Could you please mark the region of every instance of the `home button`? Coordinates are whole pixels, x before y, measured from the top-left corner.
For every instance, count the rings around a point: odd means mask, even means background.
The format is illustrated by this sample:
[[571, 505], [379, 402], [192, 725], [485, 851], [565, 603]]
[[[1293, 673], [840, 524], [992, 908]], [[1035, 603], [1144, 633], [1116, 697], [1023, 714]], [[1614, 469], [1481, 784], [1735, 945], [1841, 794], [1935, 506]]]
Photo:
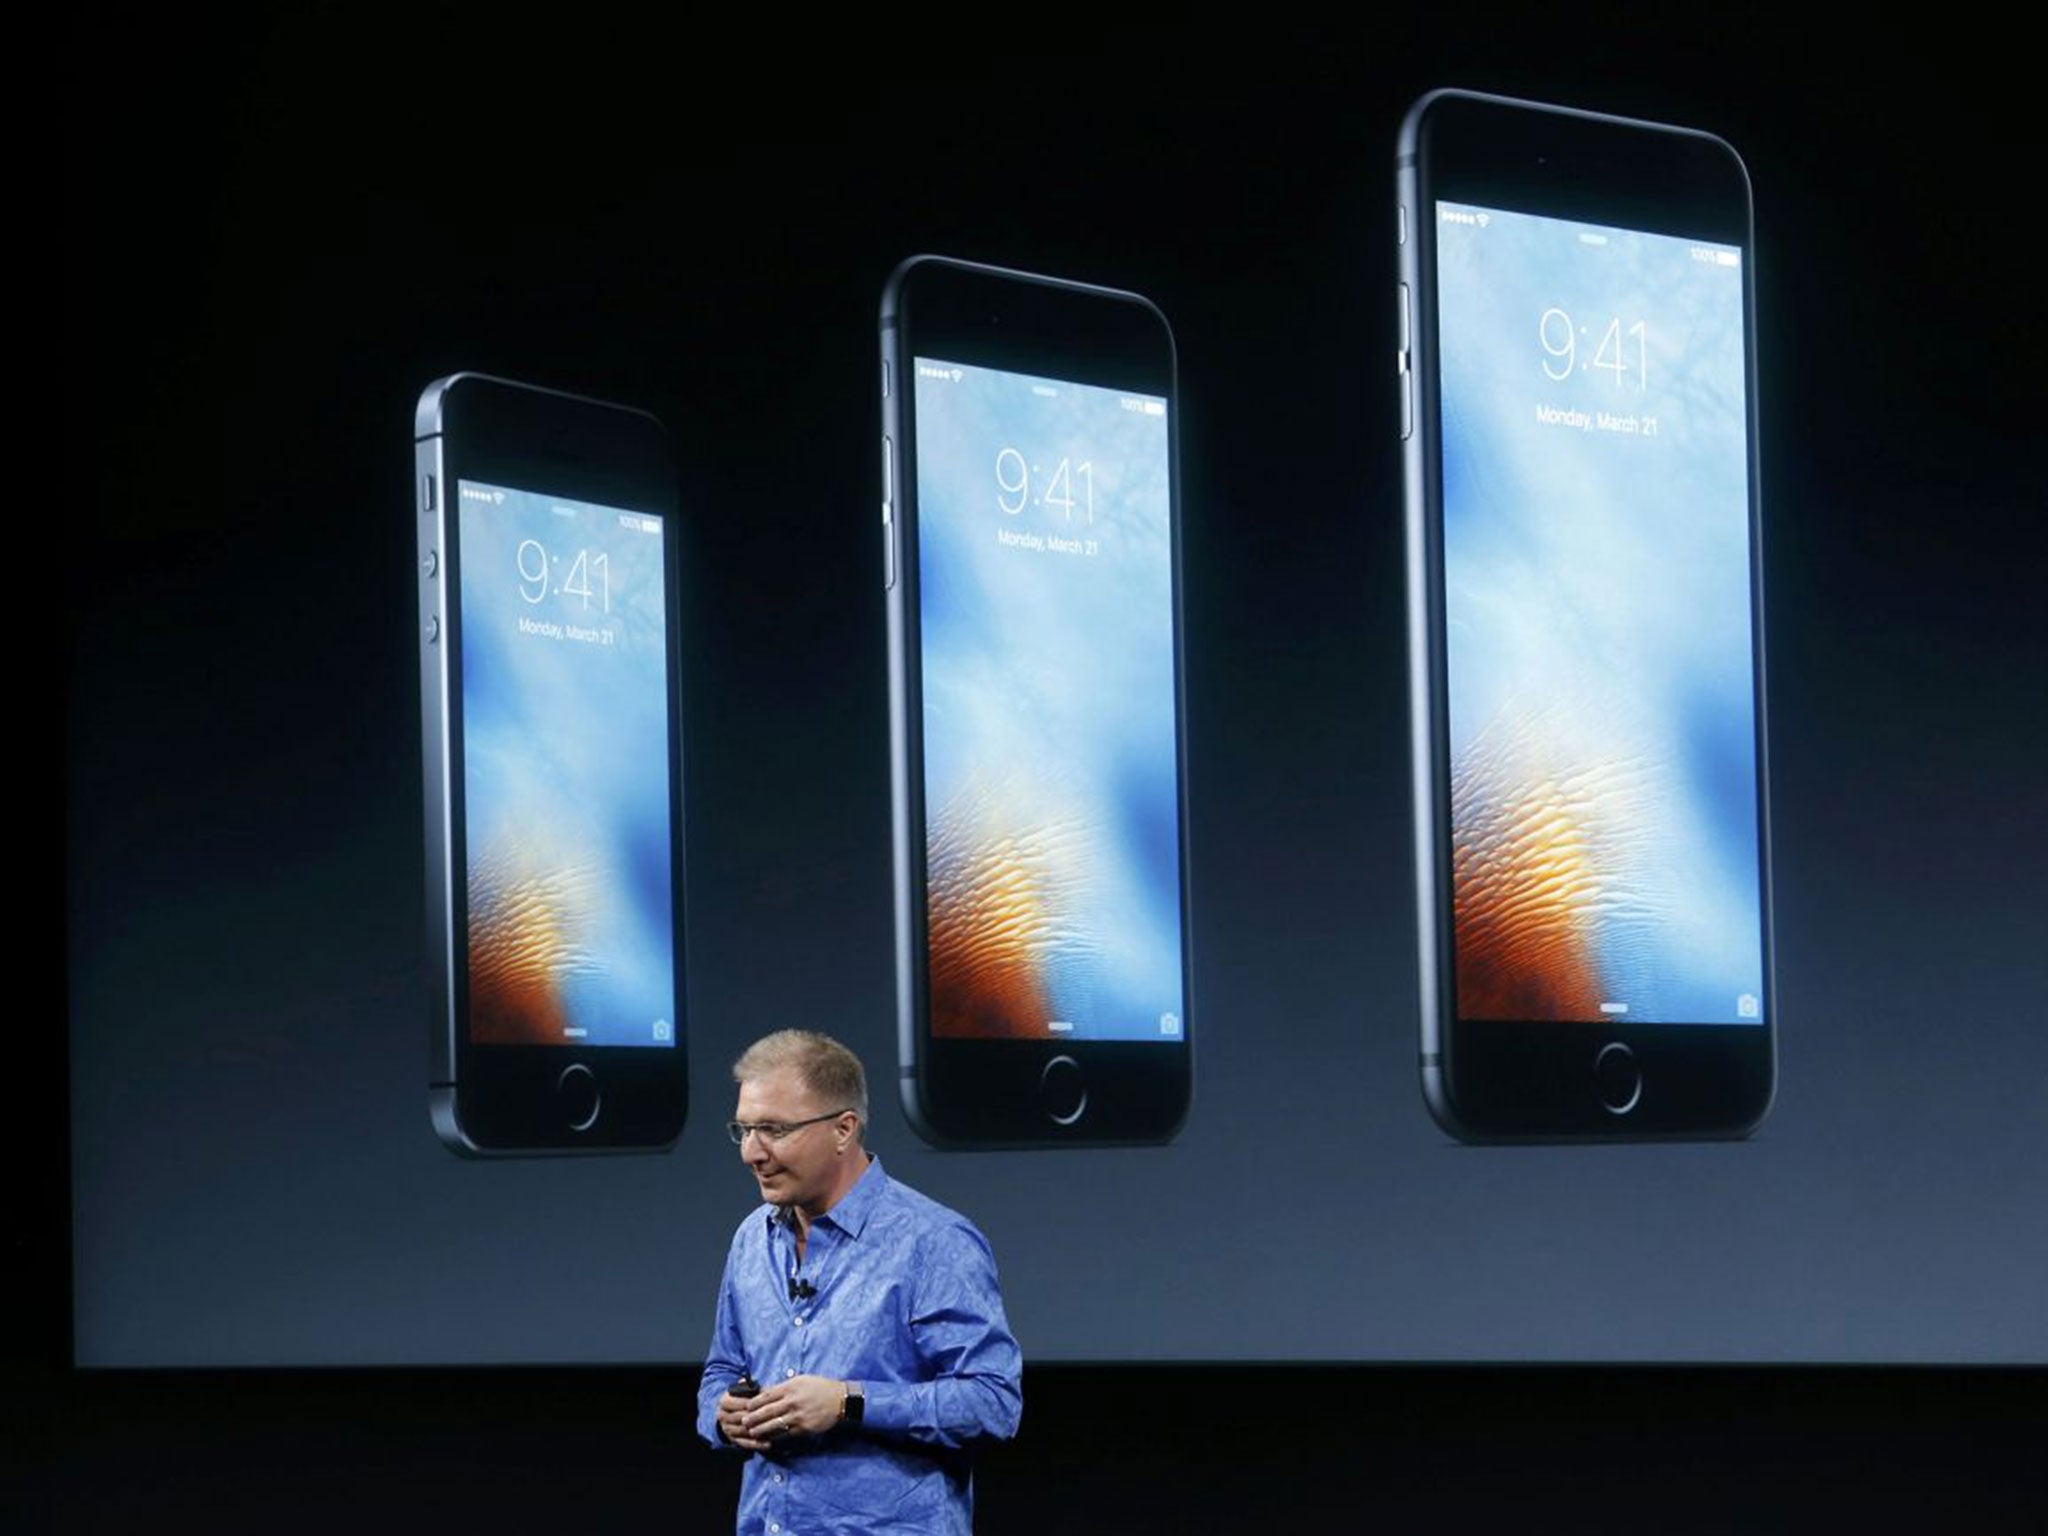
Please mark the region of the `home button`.
[[557, 1106], [567, 1126], [577, 1132], [587, 1131], [595, 1124], [601, 1108], [601, 1095], [595, 1076], [587, 1066], [576, 1064], [566, 1068], [559, 1077], [556, 1090]]
[[1642, 1076], [1639, 1066], [1630, 1048], [1619, 1042], [1609, 1042], [1596, 1055], [1593, 1066], [1597, 1090], [1605, 1108], [1613, 1115], [1625, 1115], [1635, 1108], [1641, 1096]]
[[1055, 1124], [1064, 1126], [1076, 1123], [1085, 1111], [1088, 1099], [1085, 1077], [1078, 1063], [1070, 1056], [1058, 1055], [1048, 1061], [1042, 1072], [1038, 1088], [1038, 1105]]

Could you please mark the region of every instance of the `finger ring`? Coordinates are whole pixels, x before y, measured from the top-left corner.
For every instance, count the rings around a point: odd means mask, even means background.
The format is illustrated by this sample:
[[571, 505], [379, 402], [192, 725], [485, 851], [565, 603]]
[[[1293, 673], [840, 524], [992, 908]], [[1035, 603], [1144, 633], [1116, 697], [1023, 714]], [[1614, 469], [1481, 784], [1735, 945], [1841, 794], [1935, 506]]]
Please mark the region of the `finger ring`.
[[785, 1416], [780, 1422], [782, 1433], [786, 1434], [790, 1432], [791, 1420], [789, 1417]]

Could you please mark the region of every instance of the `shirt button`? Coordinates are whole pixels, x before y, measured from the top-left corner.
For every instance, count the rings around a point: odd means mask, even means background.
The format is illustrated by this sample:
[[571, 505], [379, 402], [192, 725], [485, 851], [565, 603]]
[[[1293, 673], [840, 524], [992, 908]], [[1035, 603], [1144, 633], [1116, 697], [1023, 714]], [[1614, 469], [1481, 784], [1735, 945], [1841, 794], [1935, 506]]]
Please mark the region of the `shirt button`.
[[770, 1532], [774, 1533], [778, 1536], [782, 1529], [778, 1523], [771, 1523], [769, 1527]]
[[802, 1326], [805, 1320], [804, 1316], [798, 1315], [793, 1320], [795, 1326]]
[[793, 1368], [787, 1368], [785, 1374], [787, 1378], [792, 1378], [797, 1374]]
[[778, 1472], [774, 1476], [774, 1482], [781, 1485], [785, 1480], [784, 1474]]

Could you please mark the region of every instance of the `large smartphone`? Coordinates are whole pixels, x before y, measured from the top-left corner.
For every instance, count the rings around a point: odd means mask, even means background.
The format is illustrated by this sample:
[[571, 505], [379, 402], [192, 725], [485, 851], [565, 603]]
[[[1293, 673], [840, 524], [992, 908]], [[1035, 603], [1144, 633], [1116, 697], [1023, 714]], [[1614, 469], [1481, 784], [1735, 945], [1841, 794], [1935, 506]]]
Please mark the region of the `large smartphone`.
[[1397, 157], [1401, 390], [1405, 468], [1424, 1094], [1438, 1121], [1465, 1140], [1701, 1138], [1746, 1134], [1768, 1111], [1775, 1085], [1752, 217], [1747, 170], [1728, 144], [1703, 132], [1446, 90], [1420, 99], [1402, 125]]
[[1169, 1140], [1190, 1109], [1192, 1049], [1174, 338], [1159, 309], [1134, 294], [937, 257], [916, 257], [892, 274], [882, 299], [883, 521], [891, 689], [896, 969], [903, 1102], [915, 1128], [934, 1144], [1019, 1146]]
[[667, 1149], [682, 1131], [688, 1096], [683, 935], [683, 846], [676, 479], [663, 428], [646, 412], [467, 372], [429, 384], [417, 402], [415, 470], [431, 1026], [430, 1117], [443, 1143], [465, 1155]]

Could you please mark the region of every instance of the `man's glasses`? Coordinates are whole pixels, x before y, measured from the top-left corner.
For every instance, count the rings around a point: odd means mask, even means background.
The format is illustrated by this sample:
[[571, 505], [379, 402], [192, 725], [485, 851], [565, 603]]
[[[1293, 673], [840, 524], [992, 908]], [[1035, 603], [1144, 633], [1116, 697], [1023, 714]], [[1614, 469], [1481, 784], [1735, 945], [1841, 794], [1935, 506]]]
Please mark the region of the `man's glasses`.
[[737, 1145], [743, 1145], [750, 1134], [758, 1135], [767, 1144], [777, 1144], [803, 1127], [836, 1119], [852, 1110], [843, 1109], [793, 1122], [770, 1121], [751, 1123], [736, 1120], [728, 1122], [727, 1129], [731, 1140]]

